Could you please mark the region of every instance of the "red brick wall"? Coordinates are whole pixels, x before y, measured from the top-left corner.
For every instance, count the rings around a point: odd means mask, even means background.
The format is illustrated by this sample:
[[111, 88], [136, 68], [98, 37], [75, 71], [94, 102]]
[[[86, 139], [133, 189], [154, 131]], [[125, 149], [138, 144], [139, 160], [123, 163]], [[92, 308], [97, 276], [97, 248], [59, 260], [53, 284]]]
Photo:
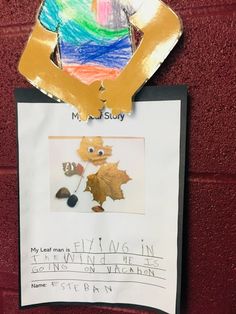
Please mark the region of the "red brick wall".
[[[188, 84], [189, 88], [188, 154], [188, 169], [184, 228], [182, 314], [236, 314], [235, 280], [235, 244], [233, 247], [233, 236], [236, 230], [235, 210], [236, 206], [236, 160], [235, 156], [236, 122], [236, 80], [235, 69], [236, 57], [235, 53], [236, 29], [236, 0], [169, 0], [168, 3], [182, 16], [184, 25], [184, 35], [174, 51], [150, 82], [150, 84]], [[26, 310], [18, 310], [18, 237], [17, 214], [16, 119], [13, 91], [15, 87], [29, 86], [17, 72], [17, 63], [33, 23], [39, 0], [0, 0], [0, 152], [0, 314], [26, 313], [45, 314], [57, 313], [66, 314], [70, 313], [89, 314], [127, 313], [142, 314], [152, 313], [152, 311], [132, 310], [77, 306], [73, 307], [42, 307]]]

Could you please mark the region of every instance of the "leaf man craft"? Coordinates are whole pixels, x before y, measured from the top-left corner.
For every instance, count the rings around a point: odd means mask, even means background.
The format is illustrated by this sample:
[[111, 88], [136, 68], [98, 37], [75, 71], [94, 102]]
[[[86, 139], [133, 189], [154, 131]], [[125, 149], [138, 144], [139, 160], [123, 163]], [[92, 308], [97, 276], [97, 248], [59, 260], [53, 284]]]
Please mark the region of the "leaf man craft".
[[[23, 53], [19, 65], [19, 71], [35, 86], [43, 91], [49, 96], [73, 105], [79, 110], [81, 120], [86, 120], [90, 116], [99, 117], [104, 107], [110, 108], [114, 115], [132, 112], [132, 97], [136, 92], [154, 73], [170, 52], [178, 40], [182, 32], [182, 25], [180, 19], [169, 7], [159, 0], [44, 0], [39, 11], [36, 24]], [[135, 48], [135, 32], [141, 34], [140, 44]]]
[[89, 163], [91, 163], [96, 166], [100, 166], [98, 170], [95, 174], [91, 174], [87, 176], [87, 183], [84, 192], [90, 192], [93, 196], [93, 200], [97, 202], [100, 205], [92, 207], [92, 211], [99, 212], [105, 211], [102, 206], [109, 196], [113, 201], [124, 199], [124, 195], [121, 186], [132, 179], [127, 175], [126, 171], [118, 169], [118, 163], [107, 163], [106, 159], [112, 155], [112, 147], [104, 145], [102, 137], [83, 137], [81, 141], [80, 146], [77, 152], [81, 159], [86, 162], [86, 166], [84, 168], [80, 163], [76, 164], [75, 162], [69, 163], [63, 163], [63, 171], [66, 176], [79, 175], [80, 177], [79, 184], [72, 195], [67, 188], [63, 187], [56, 193], [56, 198], [61, 199], [66, 198], [68, 207], [73, 207], [78, 203], [78, 198], [76, 195], [84, 175], [86, 169]]

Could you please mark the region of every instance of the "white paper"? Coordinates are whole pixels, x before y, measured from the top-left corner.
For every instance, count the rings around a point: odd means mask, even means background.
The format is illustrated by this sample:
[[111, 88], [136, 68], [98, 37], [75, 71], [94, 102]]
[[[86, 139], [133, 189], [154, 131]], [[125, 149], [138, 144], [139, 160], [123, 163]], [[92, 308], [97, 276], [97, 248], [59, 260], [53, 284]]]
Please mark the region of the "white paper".
[[[79, 121], [72, 107], [61, 103], [18, 103], [19, 176], [20, 200], [21, 289], [21, 306], [50, 302], [99, 302], [137, 304], [157, 308], [168, 313], [175, 313], [177, 286], [177, 253], [180, 135], [180, 101], [159, 101], [137, 102], [134, 115], [110, 119], [110, 113], [106, 112], [103, 118], [85, 123]], [[101, 136], [105, 145], [112, 146], [112, 156], [106, 160], [110, 163], [118, 163], [119, 169], [125, 170], [132, 180], [121, 186], [125, 199], [115, 201], [108, 197], [102, 206], [105, 212], [95, 213], [90, 209], [97, 204], [89, 192], [84, 192], [86, 184], [86, 176], [97, 172], [99, 168], [91, 164], [84, 175], [78, 195], [80, 202], [73, 208], [68, 207], [65, 200], [55, 198], [56, 191], [64, 185], [72, 191], [77, 184], [78, 176], [66, 177], [62, 168], [62, 162], [77, 162], [84, 165], [83, 161], [76, 152], [83, 136], [90, 137]]]

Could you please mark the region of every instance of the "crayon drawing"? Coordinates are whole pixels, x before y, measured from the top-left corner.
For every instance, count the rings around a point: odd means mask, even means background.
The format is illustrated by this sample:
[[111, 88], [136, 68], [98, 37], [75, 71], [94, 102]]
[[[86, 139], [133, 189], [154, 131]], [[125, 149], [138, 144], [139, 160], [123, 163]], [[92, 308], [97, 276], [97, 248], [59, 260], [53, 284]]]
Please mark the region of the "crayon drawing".
[[126, 65], [133, 54], [132, 47], [131, 31], [128, 18], [134, 12], [135, 8], [128, 4], [122, 5], [120, 1], [102, 0], [82, 0], [78, 1], [68, 0], [45, 0], [39, 15], [39, 19], [42, 25], [50, 31], [58, 33], [59, 62], [62, 68], [78, 79], [87, 84], [91, 83], [98, 80], [111, 79], [115, 79]]
[[[177, 42], [182, 32], [182, 25], [178, 16], [166, 5], [162, 1], [154, 0], [44, 0], [39, 11], [37, 21], [19, 63], [19, 70], [31, 83], [49, 96], [75, 106], [79, 110], [81, 120], [87, 120], [90, 116], [99, 117], [104, 107], [110, 108], [113, 114], [128, 113], [132, 112], [132, 97], [137, 91], [155, 72]], [[134, 30], [139, 32], [141, 39], [137, 48], [135, 47]]]

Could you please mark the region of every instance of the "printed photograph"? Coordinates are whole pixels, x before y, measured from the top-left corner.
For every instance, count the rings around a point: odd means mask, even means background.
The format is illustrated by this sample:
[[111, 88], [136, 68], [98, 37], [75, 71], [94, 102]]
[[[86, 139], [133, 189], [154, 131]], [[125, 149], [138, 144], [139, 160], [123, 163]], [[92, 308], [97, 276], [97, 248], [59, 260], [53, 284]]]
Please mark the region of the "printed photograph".
[[92, 136], [74, 137], [50, 136], [49, 141], [50, 197], [50, 207], [51, 211], [64, 212], [93, 213], [127, 213], [144, 214], [145, 210], [145, 142], [144, 138], [128, 137], [110, 137]]

